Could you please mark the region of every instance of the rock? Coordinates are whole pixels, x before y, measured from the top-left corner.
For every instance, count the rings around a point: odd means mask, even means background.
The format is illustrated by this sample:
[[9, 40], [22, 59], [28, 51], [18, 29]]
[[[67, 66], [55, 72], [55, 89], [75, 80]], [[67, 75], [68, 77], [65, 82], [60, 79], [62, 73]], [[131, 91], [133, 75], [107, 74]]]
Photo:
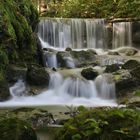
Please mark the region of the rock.
[[134, 47], [140, 48], [140, 22], [133, 22], [132, 25], [132, 42]]
[[118, 55], [120, 54], [116, 51], [110, 51], [109, 50], [108, 55]]
[[87, 69], [83, 69], [81, 72], [81, 75], [88, 80], [92, 80], [96, 78], [98, 76], [98, 72], [91, 68], [85, 68]]
[[26, 77], [27, 81], [29, 84], [30, 85], [36, 86], [47, 87], [49, 83], [50, 77], [48, 73], [45, 69], [45, 68], [38, 66], [34, 65], [32, 65], [28, 67], [27, 73]]
[[0, 139], [3, 140], [26, 140], [24, 139], [29, 140], [37, 140], [37, 137], [35, 132], [31, 127], [31, 126], [24, 121], [20, 120], [16, 118], [11, 118], [7, 119], [4, 119], [0, 120]]
[[130, 71], [131, 74], [135, 79], [138, 83], [139, 86], [140, 84], [140, 66], [139, 66], [137, 67], [136, 67]]
[[121, 66], [118, 64], [113, 64], [111, 65], [107, 65], [105, 71], [105, 72], [110, 73], [115, 72], [120, 69]]
[[58, 52], [57, 55], [57, 59], [59, 67], [62, 67], [66, 68], [67, 66], [66, 58], [69, 57], [71, 57], [71, 54], [67, 51], [63, 52]]
[[8, 83], [13, 84], [19, 80], [20, 79], [24, 79], [25, 81], [26, 78], [26, 76], [27, 68], [25, 67], [18, 66], [20, 67], [13, 65], [9, 65], [7, 68], [7, 75], [6, 73]]
[[128, 60], [123, 66], [122, 64], [122, 68], [125, 69], [133, 69], [139, 66], [140, 66], [140, 62], [136, 60]]
[[91, 50], [83, 51], [85, 50], [79, 51], [71, 51], [70, 53], [72, 57], [75, 61], [77, 67], [90, 66], [91, 65], [92, 66], [96, 66], [97, 64], [95, 54], [96, 56], [96, 52], [95, 51], [90, 49]]
[[0, 101], [4, 101], [9, 99], [10, 98], [10, 94], [8, 84], [6, 80], [0, 80]]
[[127, 106], [132, 108], [139, 107], [140, 109], [140, 97], [133, 97], [129, 99], [127, 105]]
[[72, 51], [72, 48], [68, 47], [64, 50], [67, 51]]
[[133, 77], [128, 70], [120, 70], [118, 71], [113, 73], [114, 81], [115, 81], [116, 91], [117, 97], [121, 97], [126, 96], [130, 93], [131, 93], [131, 91], [137, 87], [137, 83], [135, 79]]
[[123, 48], [119, 48], [117, 52], [127, 56], [132, 56], [136, 54], [137, 52], [138, 54], [138, 50], [134, 48], [130, 47], [121, 47]]

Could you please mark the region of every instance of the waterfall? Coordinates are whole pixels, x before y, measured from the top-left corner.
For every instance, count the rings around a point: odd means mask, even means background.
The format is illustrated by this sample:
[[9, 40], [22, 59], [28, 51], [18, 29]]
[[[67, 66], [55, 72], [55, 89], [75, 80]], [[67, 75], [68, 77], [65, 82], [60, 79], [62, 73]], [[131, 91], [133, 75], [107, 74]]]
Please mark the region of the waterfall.
[[15, 98], [25, 95], [26, 95], [26, 87], [24, 81], [21, 79], [19, 79], [13, 86], [9, 88], [10, 92], [12, 97]]
[[45, 52], [44, 55], [44, 61], [45, 65], [51, 68], [54, 68], [52, 67], [57, 68], [58, 67], [57, 60], [56, 53], [52, 52]]
[[110, 77], [106, 76], [105, 77], [101, 75], [96, 78], [95, 81], [88, 80], [79, 78], [80, 77], [72, 76], [69, 77], [65, 78], [64, 79], [63, 75], [58, 72], [54, 72], [50, 74], [50, 77], [49, 88], [45, 91], [35, 96], [27, 96], [24, 91], [25, 91], [25, 87], [23, 83], [24, 82], [20, 80], [14, 85], [10, 88], [11, 96], [13, 97], [11, 100], [3, 102], [0, 103], [0, 106], [29, 106], [48, 105], [76, 105], [97, 106], [115, 106], [117, 105], [115, 99], [115, 85], [113, 81], [109, 81]]
[[41, 40], [46, 43], [56, 48], [65, 48], [70, 47], [75, 49], [84, 48], [106, 48], [106, 41], [107, 31], [105, 25], [104, 19], [65, 19], [57, 18], [55, 19], [47, 19], [41, 20], [41, 21], [38, 26], [38, 35]]
[[113, 23], [113, 46], [114, 50], [115, 48], [127, 46], [130, 47], [132, 46], [132, 29], [131, 29], [132, 27], [131, 22], [116, 22], [118, 23]]

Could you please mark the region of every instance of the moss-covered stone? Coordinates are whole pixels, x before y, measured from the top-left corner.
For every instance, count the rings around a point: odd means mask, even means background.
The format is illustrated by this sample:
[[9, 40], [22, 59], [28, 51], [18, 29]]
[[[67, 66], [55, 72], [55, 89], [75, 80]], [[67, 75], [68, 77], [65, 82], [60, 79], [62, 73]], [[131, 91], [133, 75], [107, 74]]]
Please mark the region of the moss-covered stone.
[[113, 64], [111, 65], [107, 65], [106, 67], [105, 72], [110, 73], [115, 72], [120, 69], [120, 65], [118, 64]]
[[140, 66], [140, 62], [136, 60], [128, 60], [122, 67], [122, 68], [131, 70], [139, 66]]
[[28, 67], [26, 78], [28, 83], [31, 85], [45, 87], [47, 87], [49, 83], [50, 77], [48, 73], [45, 69], [46, 68], [39, 67], [41, 66], [32, 65]]
[[88, 80], [93, 80], [98, 76], [98, 72], [91, 68], [85, 68], [87, 69], [83, 69], [81, 72], [81, 75]]

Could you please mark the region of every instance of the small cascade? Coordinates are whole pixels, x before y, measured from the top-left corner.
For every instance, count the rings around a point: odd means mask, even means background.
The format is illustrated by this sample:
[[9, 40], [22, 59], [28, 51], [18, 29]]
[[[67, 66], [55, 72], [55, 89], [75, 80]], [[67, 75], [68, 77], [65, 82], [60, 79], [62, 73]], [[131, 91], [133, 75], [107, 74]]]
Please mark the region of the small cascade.
[[131, 29], [132, 27], [131, 22], [116, 22], [118, 23], [113, 23], [113, 46], [114, 50], [115, 48], [127, 46], [130, 47], [132, 46], [132, 29]]
[[115, 84], [112, 80], [111, 75], [107, 74], [103, 74], [105, 75], [100, 75], [96, 78], [95, 82], [97, 89], [97, 90], [99, 94], [98, 93], [99, 97], [100, 97], [104, 99], [116, 99], [115, 92]]
[[56, 54], [52, 52], [46, 52], [45, 55], [44, 59], [46, 59], [44, 61], [46, 62], [46, 66], [51, 67], [49, 68], [54, 68], [52, 67], [57, 68], [58, 67]]
[[73, 59], [74, 58], [69, 57], [65, 58], [66, 60], [66, 64], [68, 68], [75, 68], [75, 63]]
[[45, 43], [42, 43], [44, 48], [44, 44], [46, 43], [46, 47], [47, 46], [51, 46], [57, 48], [65, 48], [70, 47], [75, 49], [88, 48], [105, 48], [106, 46], [106, 41], [107, 31], [105, 25], [105, 23], [103, 19], [64, 19], [59, 18], [55, 19], [49, 19], [41, 20], [41, 21], [38, 26], [38, 35], [41, 40]]
[[75, 97], [86, 97], [84, 98], [96, 97], [97, 95], [96, 89], [94, 83], [95, 82], [89, 81], [84, 81], [78, 78], [74, 77], [70, 78], [67, 78], [64, 82], [61, 89], [63, 92], [63, 93], [67, 93], [72, 96]]
[[13, 98], [9, 101], [3, 102], [0, 103], [0, 107], [9, 106], [28, 106], [57, 105], [76, 105], [97, 106], [115, 106], [117, 105], [115, 99], [115, 85], [112, 81], [108, 80], [111, 79], [107, 76], [104, 77], [103, 75], [98, 76], [95, 81], [92, 81], [80, 78], [75, 76], [71, 76], [67, 78], [64, 78], [60, 73], [56, 72], [50, 74], [50, 79], [49, 88], [45, 91], [35, 96], [23, 96], [26, 95], [25, 90], [26, 90], [24, 82], [20, 80], [14, 85], [10, 89], [11, 94]]
[[13, 86], [9, 88], [10, 92], [12, 97], [15, 98], [22, 96], [24, 96], [26, 93], [26, 87], [24, 81], [21, 79], [19, 79]]

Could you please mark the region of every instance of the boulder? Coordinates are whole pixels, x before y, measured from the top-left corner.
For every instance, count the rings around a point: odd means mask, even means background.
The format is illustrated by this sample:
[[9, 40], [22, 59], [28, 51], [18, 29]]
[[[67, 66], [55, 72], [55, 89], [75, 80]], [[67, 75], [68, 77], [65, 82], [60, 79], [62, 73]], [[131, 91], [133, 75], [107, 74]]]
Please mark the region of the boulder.
[[92, 80], [96, 78], [98, 76], [98, 72], [95, 70], [91, 68], [85, 68], [87, 69], [83, 69], [81, 72], [81, 74], [85, 79], [89, 80]]
[[67, 57], [71, 57], [71, 53], [70, 55], [69, 51], [64, 51], [66, 52], [58, 52], [57, 55], [57, 59], [59, 67], [65, 67], [66, 68], [67, 67], [67, 63], [66, 59]]
[[125, 69], [129, 69], [130, 70], [135, 68], [139, 66], [140, 66], [140, 62], [136, 60], [128, 60], [123, 66], [122, 64], [122, 68]]
[[111, 65], [107, 65], [105, 71], [106, 73], [110, 73], [115, 72], [120, 69], [121, 66], [118, 64], [113, 64]]
[[76, 64], [77, 67], [90, 66], [91, 65], [92, 66], [96, 66], [97, 65], [96, 58], [97, 57], [95, 57], [97, 53], [93, 50], [90, 49], [86, 51], [82, 50], [83, 51], [71, 51], [70, 53], [73, 59], [75, 60]]
[[29, 140], [37, 140], [37, 137], [35, 132], [28, 123], [25, 122], [16, 118], [8, 118], [10, 119], [6, 119], [0, 120], [0, 139], [3, 140], [26, 140], [24, 139]]
[[68, 47], [64, 50], [67, 51], [72, 51], [72, 48]]
[[50, 77], [48, 72], [46, 71], [44, 67], [42, 67], [34, 65], [30, 65], [28, 68], [26, 77], [28, 84], [34, 86], [47, 87], [49, 84]]
[[9, 65], [7, 68], [7, 75], [6, 73], [8, 83], [13, 84], [19, 80], [20, 79], [24, 79], [25, 81], [26, 78], [26, 76], [27, 68], [25, 67], [18, 66], [20, 67], [13, 65]]
[[115, 81], [116, 91], [117, 97], [122, 97], [126, 96], [130, 93], [132, 93], [131, 91], [137, 87], [137, 83], [135, 79], [133, 77], [128, 70], [120, 70], [118, 71], [113, 73], [114, 81]]
[[121, 47], [123, 48], [119, 48], [117, 52], [124, 55], [128, 56], [132, 56], [136, 54], [137, 52], [138, 54], [138, 50], [132, 47]]

